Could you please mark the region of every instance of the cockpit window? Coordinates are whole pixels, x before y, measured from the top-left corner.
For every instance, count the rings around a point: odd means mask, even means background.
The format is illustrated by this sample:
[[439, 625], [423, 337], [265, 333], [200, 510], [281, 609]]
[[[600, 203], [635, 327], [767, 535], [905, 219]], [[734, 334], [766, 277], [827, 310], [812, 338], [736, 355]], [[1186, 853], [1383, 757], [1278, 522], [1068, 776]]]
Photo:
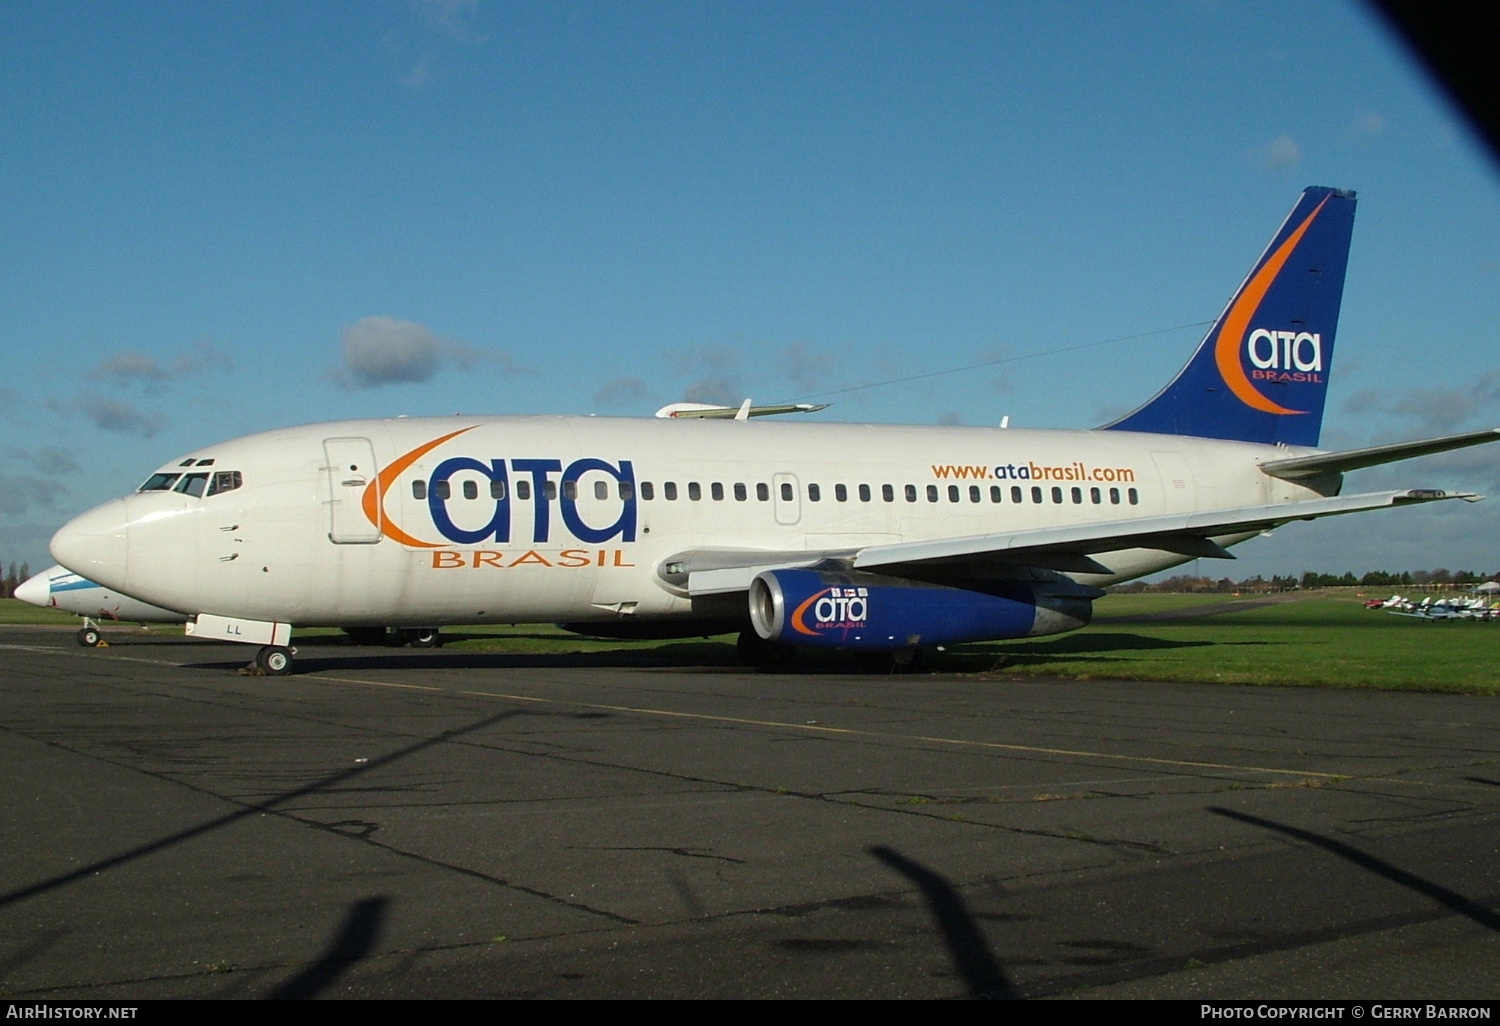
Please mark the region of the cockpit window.
[[214, 473], [207, 492], [210, 496], [224, 492], [235, 490], [242, 486], [242, 476], [240, 471], [220, 471]]
[[186, 474], [173, 490], [195, 497], [202, 497], [205, 491], [209, 475], [205, 473]]
[[181, 475], [173, 473], [158, 473], [151, 476], [138, 490], [142, 492], [169, 490]]

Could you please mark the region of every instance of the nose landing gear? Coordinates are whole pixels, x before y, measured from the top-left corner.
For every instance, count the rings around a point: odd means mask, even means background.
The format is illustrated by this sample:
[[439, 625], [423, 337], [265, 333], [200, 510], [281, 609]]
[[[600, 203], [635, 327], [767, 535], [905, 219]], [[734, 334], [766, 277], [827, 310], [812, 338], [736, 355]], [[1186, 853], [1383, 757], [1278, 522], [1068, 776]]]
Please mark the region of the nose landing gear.
[[268, 645], [259, 649], [252, 664], [247, 669], [266, 676], [280, 676], [289, 674], [292, 670], [296, 651], [293, 647]]

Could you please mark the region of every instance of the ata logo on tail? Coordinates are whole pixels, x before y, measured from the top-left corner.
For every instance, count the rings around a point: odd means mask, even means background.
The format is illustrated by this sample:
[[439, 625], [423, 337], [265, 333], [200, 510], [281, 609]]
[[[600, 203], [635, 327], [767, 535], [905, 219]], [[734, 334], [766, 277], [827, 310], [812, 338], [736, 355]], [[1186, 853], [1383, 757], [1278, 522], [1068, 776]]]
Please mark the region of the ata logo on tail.
[[1278, 371], [1269, 380], [1293, 382], [1314, 381], [1321, 383], [1321, 377], [1306, 377], [1323, 369], [1321, 336], [1304, 332], [1272, 331], [1262, 328], [1248, 333], [1249, 324], [1285, 265], [1327, 202], [1326, 197], [1260, 267], [1246, 284], [1225, 316], [1213, 350], [1221, 378], [1233, 394], [1249, 408], [1280, 416], [1305, 414], [1309, 411], [1286, 408], [1262, 394], [1254, 385], [1243, 364], [1246, 359], [1254, 366], [1253, 376], [1266, 380], [1267, 372]]

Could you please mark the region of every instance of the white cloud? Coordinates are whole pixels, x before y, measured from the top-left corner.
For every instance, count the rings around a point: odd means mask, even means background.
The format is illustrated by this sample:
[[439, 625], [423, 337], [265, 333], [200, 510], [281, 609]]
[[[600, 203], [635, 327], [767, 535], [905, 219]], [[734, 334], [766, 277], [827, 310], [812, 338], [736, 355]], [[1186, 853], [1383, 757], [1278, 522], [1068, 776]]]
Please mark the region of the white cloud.
[[801, 342], [784, 346], [781, 351], [782, 360], [781, 371], [784, 378], [796, 389], [805, 393], [815, 392], [825, 383], [826, 377], [837, 364], [835, 357], [830, 353], [819, 350], [809, 343]]
[[645, 381], [640, 378], [626, 375], [607, 382], [596, 391], [594, 398], [595, 404], [608, 408], [621, 408], [645, 402], [649, 396], [649, 389]]
[[7, 448], [2, 452], [7, 459], [29, 464], [40, 473], [52, 475], [75, 472], [80, 467], [69, 451], [55, 447], [43, 447], [34, 451], [18, 448]]
[[427, 381], [449, 364], [468, 369], [487, 356], [497, 359], [506, 371], [523, 374], [526, 370], [504, 353], [487, 353], [461, 342], [441, 338], [424, 325], [383, 315], [362, 318], [346, 327], [342, 332], [343, 368], [334, 372], [335, 379], [348, 388], [367, 388], [400, 383], [418, 383]]
[[0, 515], [11, 516], [22, 516], [34, 509], [45, 509], [53, 506], [59, 496], [67, 493], [67, 488], [55, 479], [43, 478], [26, 475], [0, 475]]
[[738, 405], [745, 397], [733, 381], [723, 377], [710, 377], [695, 381], [688, 385], [683, 392], [683, 401], [727, 406]]
[[164, 363], [152, 354], [130, 349], [121, 350], [103, 360], [91, 370], [90, 376], [120, 384], [138, 384], [148, 388], [162, 385], [172, 380], [210, 370], [233, 370], [233, 362], [229, 355], [210, 343], [201, 343], [171, 357]]
[[478, 14], [478, 0], [417, 0], [416, 5], [429, 25], [452, 42], [475, 44], [484, 42], [488, 37], [477, 32], [473, 24]]
[[85, 393], [66, 403], [48, 400], [45, 406], [66, 416], [82, 414], [94, 423], [100, 430], [151, 438], [166, 424], [166, 417], [159, 412], [148, 412], [140, 410], [129, 402], [108, 398], [92, 393]]
[[1290, 169], [1297, 166], [1302, 161], [1302, 152], [1299, 145], [1289, 135], [1283, 134], [1255, 152], [1259, 160], [1268, 170]]
[[1380, 134], [1384, 131], [1385, 123], [1383, 116], [1377, 112], [1371, 111], [1361, 115], [1355, 120], [1350, 129], [1351, 133], [1357, 136], [1375, 136]]

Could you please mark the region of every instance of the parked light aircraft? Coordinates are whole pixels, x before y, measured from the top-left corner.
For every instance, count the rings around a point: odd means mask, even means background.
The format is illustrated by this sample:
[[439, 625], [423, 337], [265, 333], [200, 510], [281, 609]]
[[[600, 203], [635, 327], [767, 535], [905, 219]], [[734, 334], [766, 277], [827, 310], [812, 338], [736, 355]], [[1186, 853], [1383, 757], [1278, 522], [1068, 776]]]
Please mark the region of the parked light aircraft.
[[135, 492], [77, 517], [55, 534], [51, 552], [67, 568], [155, 604], [191, 612], [191, 634], [260, 645], [255, 662], [267, 674], [290, 671], [292, 626], [558, 622], [582, 632], [622, 637], [685, 636], [739, 629], [742, 651], [765, 659], [803, 645], [908, 653], [921, 647], [1052, 634], [1085, 626], [1101, 587], [1202, 557], [1230, 557], [1227, 547], [1290, 521], [1473, 495], [1421, 489], [1341, 496], [1343, 472], [1498, 439], [1500, 430], [1341, 452], [1317, 450], [1354, 214], [1353, 192], [1309, 187], [1182, 371], [1156, 396], [1119, 421], [1091, 431], [821, 424], [752, 415], [754, 408], [640, 419], [522, 417], [362, 420], [276, 430], [202, 448], [158, 470]]
[[184, 623], [184, 615], [121, 594], [59, 566], [55, 565], [29, 578], [16, 587], [13, 597], [39, 607], [60, 609], [83, 618], [83, 625], [77, 633], [78, 644], [88, 647], [98, 646], [104, 641], [98, 621], [113, 621], [141, 623]]

